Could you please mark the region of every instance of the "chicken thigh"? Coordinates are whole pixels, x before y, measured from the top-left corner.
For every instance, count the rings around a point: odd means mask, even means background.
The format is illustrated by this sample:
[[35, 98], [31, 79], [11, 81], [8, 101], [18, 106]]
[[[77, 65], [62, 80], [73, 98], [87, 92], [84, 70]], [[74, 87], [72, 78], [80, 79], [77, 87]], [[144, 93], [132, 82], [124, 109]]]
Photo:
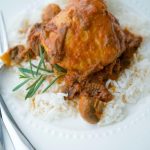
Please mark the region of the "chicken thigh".
[[65, 68], [69, 71], [78, 71], [78, 73], [83, 74], [86, 72], [90, 73], [94, 69], [98, 68], [98, 70], [111, 63], [118, 57], [120, 56], [125, 49], [125, 36], [123, 31], [119, 25], [118, 21], [113, 17], [111, 13], [108, 12], [106, 6], [102, 0], [72, 0], [67, 8], [63, 10], [48, 23], [45, 26], [43, 31], [41, 35], [41, 42], [47, 51], [48, 55], [51, 59], [51, 63], [54, 64], [58, 63], [60, 65]]

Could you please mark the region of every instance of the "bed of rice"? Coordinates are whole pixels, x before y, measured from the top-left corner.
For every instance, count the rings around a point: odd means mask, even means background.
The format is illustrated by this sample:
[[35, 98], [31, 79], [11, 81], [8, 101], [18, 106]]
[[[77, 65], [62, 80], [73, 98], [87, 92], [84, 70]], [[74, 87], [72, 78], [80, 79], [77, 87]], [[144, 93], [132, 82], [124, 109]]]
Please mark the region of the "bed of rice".
[[[99, 123], [100, 126], [120, 121], [128, 114], [127, 108], [130, 104], [134, 104], [143, 97], [148, 95], [150, 91], [150, 53], [149, 49], [150, 45], [149, 41], [150, 39], [150, 29], [149, 31], [150, 22], [145, 19], [138, 17], [135, 12], [128, 12], [128, 8], [120, 5], [116, 8], [114, 4], [110, 0], [107, 5], [111, 11], [119, 20], [122, 26], [130, 28], [130, 30], [143, 36], [144, 41], [138, 51], [134, 56], [134, 59], [130, 68], [125, 70], [121, 75], [119, 79], [116, 81], [109, 80], [106, 84], [107, 88], [110, 84], [116, 87], [110, 90], [115, 97], [114, 100], [109, 103], [108, 104], [104, 111], [103, 116]], [[71, 102], [64, 101], [65, 94], [58, 91], [59, 87], [63, 86], [63, 84], [54, 84], [45, 94], [40, 94], [40, 90], [43, 88], [42, 86], [34, 97], [27, 101], [29, 111], [34, 115], [40, 117], [45, 120], [48, 121], [54, 120], [61, 119], [68, 117], [77, 116], [78, 112], [76, 108], [77, 106], [75, 101]], [[18, 21], [21, 22], [13, 29], [13, 33], [10, 29], [10, 41], [11, 45], [15, 45], [19, 40], [19, 43], [25, 43], [27, 34], [24, 33], [25, 30], [29, 31], [28, 27], [30, 28], [31, 25], [38, 21], [41, 11], [42, 5], [34, 10], [30, 11], [32, 15], [28, 15], [29, 12], [24, 15], [22, 20]], [[25, 87], [13, 94], [17, 97], [24, 97], [25, 93]], [[17, 76], [18, 74], [18, 70], [14, 66], [13, 70]], [[28, 67], [28, 63], [21, 64], [25, 67]], [[39, 60], [35, 60], [34, 63], [37, 64]], [[43, 86], [45, 86], [49, 83], [45, 82]], [[20, 32], [18, 32], [18, 27], [19, 29]]]

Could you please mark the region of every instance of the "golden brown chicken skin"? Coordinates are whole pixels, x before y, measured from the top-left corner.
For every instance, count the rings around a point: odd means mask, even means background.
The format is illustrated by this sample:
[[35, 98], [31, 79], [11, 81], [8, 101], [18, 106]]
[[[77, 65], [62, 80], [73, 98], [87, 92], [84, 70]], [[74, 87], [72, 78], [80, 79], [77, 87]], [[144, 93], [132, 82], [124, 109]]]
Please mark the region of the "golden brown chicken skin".
[[51, 63], [57, 63], [69, 71], [77, 71], [82, 74], [86, 72], [90, 72], [91, 69], [96, 66], [101, 66], [100, 68], [109, 64], [113, 62], [116, 58], [120, 56], [125, 49], [125, 36], [123, 31], [120, 27], [117, 21], [107, 10], [106, 6], [103, 1], [97, 0], [72, 0], [67, 8], [62, 11], [47, 24], [46, 24], [45, 28], [41, 37], [43, 44], [48, 54], [51, 58]]

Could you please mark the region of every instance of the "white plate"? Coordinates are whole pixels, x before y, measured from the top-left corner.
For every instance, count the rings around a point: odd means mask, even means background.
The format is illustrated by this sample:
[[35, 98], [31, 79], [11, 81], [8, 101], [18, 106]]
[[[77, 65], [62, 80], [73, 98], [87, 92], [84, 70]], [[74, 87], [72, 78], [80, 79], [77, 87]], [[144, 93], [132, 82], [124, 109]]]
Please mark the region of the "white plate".
[[[18, 124], [22, 130], [30, 140], [37, 149], [42, 150], [48, 150], [52, 149], [57, 150], [63, 149], [61, 150], [80, 150], [84, 149], [89, 150], [93, 149], [96, 150], [102, 149], [103, 150], [134, 150], [132, 149], [140, 150], [144, 149], [145, 150], [150, 150], [150, 141], [149, 143], [150, 135], [150, 101], [149, 97], [142, 99], [142, 103], [138, 103], [133, 109], [133, 110], [127, 118], [121, 122], [105, 127], [101, 128], [94, 126], [89, 125], [85, 123], [80, 119], [68, 119], [64, 121], [49, 124], [41, 121], [26, 113], [24, 109], [24, 102], [20, 102], [16, 103], [16, 101], [10, 100], [6, 97], [5, 97], [8, 106]], [[5, 12], [9, 29], [12, 24], [10, 23], [13, 22], [12, 16], [14, 16], [23, 9], [24, 10], [28, 10], [33, 9], [40, 6], [39, 5], [43, 2], [39, 1], [35, 2], [31, 5], [28, 0], [21, 2], [17, 0], [12, 2], [16, 4], [15, 9], [10, 6], [10, 1], [6, 1], [1, 3]], [[135, 0], [127, 1], [131, 3], [123, 2], [120, 4], [125, 5], [130, 5], [131, 9], [138, 10], [139, 17], [146, 17], [150, 16], [150, 11], [148, 11], [147, 7], [149, 3], [148, 0], [144, 2], [139, 1]], [[114, 2], [108, 2], [108, 4], [112, 3], [113, 7], [117, 7], [116, 10], [119, 10], [119, 7], [115, 2], [117, 0], [113, 0]], [[28, 3], [30, 5], [28, 8]], [[139, 10], [140, 7], [141, 13]], [[48, 1], [51, 2], [51, 0]], [[11, 81], [6, 82], [12, 82]]]

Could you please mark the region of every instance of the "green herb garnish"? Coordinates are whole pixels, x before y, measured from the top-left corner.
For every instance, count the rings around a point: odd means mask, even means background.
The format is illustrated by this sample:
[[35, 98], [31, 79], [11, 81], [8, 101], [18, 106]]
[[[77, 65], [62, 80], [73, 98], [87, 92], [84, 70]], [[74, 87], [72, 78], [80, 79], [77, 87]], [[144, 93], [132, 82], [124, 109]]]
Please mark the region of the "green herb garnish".
[[61, 75], [57, 77], [52, 81], [51, 82], [42, 92], [43, 93], [47, 91], [59, 78], [65, 75]]
[[52, 67], [56, 69], [58, 73], [57, 77], [54, 73], [54, 70], [51, 70], [47, 69], [44, 59], [44, 51], [45, 53], [44, 47], [40, 45], [39, 48], [40, 60], [38, 65], [37, 66], [32, 63], [30, 58], [29, 64], [30, 62], [30, 67], [28, 68], [19, 67], [18, 69], [20, 73], [19, 78], [23, 80], [25, 80], [18, 85], [12, 90], [15, 91], [19, 89], [23, 86], [28, 83], [31, 85], [26, 88], [27, 93], [25, 99], [33, 97], [38, 90], [46, 79], [46, 78], [50, 76], [55, 77], [43, 91], [42, 89], [42, 93], [46, 92], [60, 77], [64, 76], [67, 72], [67, 70], [62, 67], [56, 64]]
[[18, 85], [12, 90], [15, 91], [17, 90], [27, 83], [30, 79], [31, 78], [27, 79]]
[[54, 67], [58, 72], [67, 73], [67, 70], [66, 69], [62, 67], [57, 64], [55, 64]]
[[[21, 68], [18, 68], [21, 73], [25, 76], [29, 76], [30, 73], [33, 77], [33, 74], [37, 73], [37, 72], [30, 69], [19, 67]], [[40, 74], [39, 72], [38, 74]]]
[[44, 81], [46, 79], [44, 77], [40, 76], [40, 79], [35, 82], [34, 86], [33, 86], [30, 88], [29, 89], [28, 93], [26, 95], [25, 99], [30, 98], [35, 94]]
[[32, 68], [31, 58], [30, 60], [29, 58], [31, 72], [33, 77], [34, 77], [34, 73], [35, 74]]
[[49, 73], [54, 73], [54, 71], [52, 70], [50, 70], [42, 68], [38, 68], [36, 65], [32, 64], [33, 67], [37, 69], [37, 68], [41, 71], [43, 71]]

